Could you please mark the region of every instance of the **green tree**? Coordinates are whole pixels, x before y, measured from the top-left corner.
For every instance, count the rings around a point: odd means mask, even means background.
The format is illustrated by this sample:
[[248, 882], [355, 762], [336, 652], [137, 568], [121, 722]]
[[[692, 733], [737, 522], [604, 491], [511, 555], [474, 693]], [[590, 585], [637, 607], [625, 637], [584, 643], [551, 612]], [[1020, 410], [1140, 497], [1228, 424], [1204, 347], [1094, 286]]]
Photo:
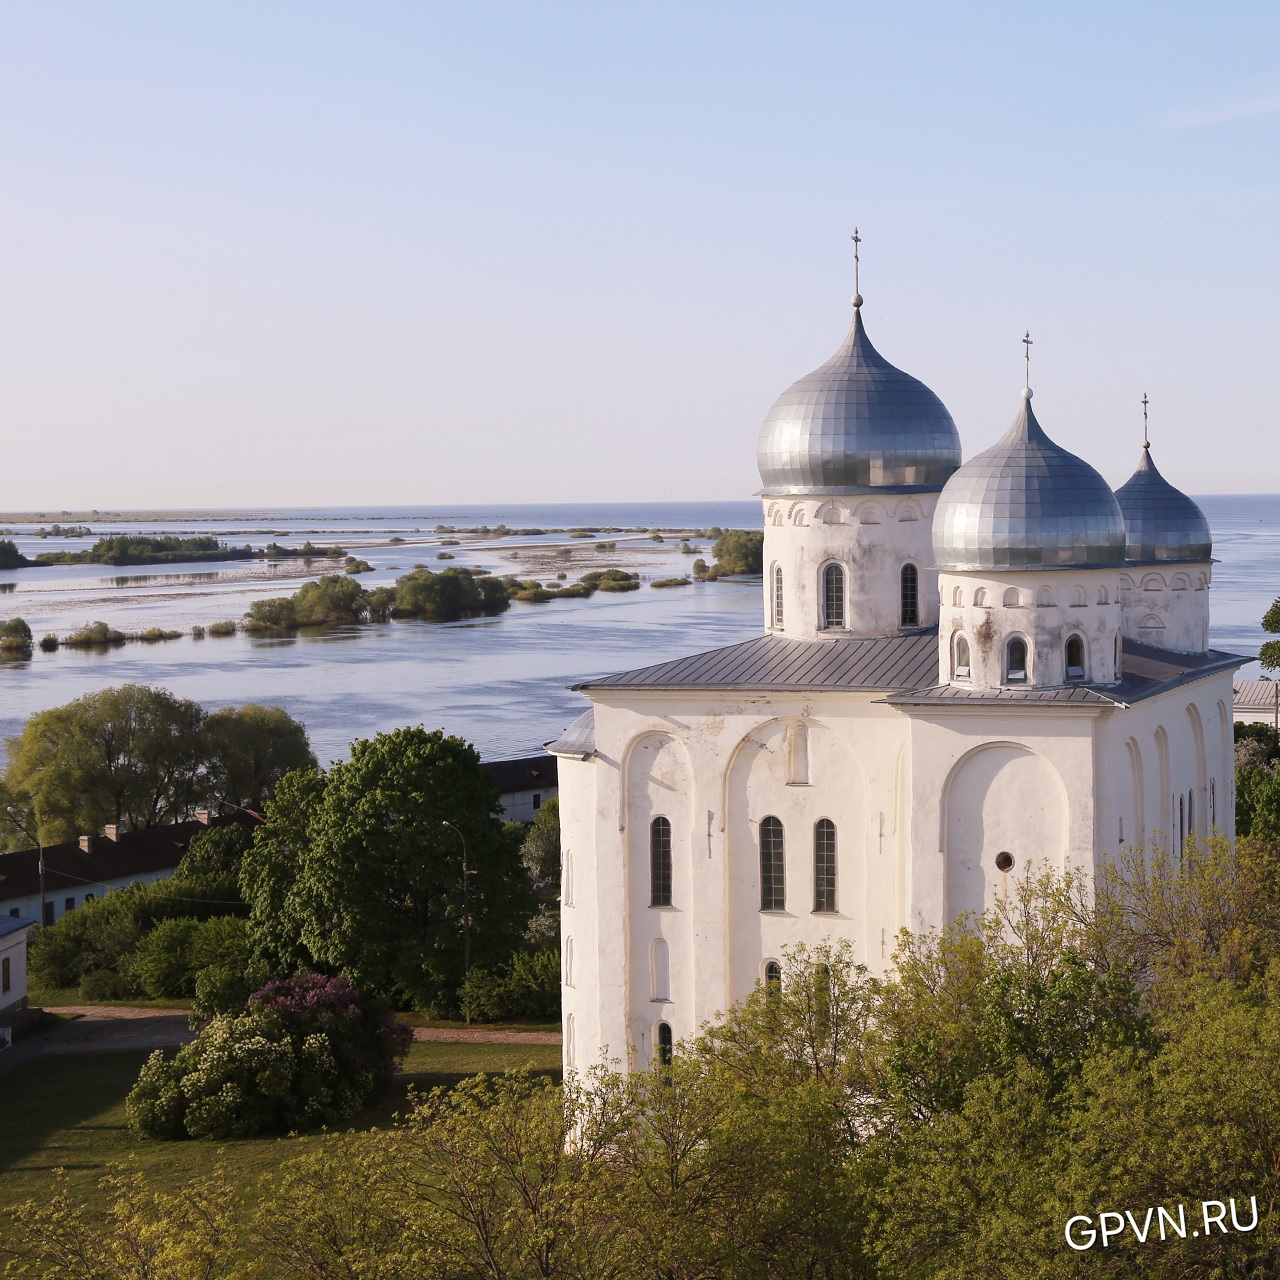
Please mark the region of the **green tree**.
[[15, 542], [10, 539], [0, 539], [0, 569], [10, 569], [27, 566], [34, 563], [20, 553]]
[[763, 532], [746, 530], [729, 530], [721, 535], [713, 545], [714, 572], [722, 574], [757, 574], [763, 572]]
[[32, 645], [32, 635], [29, 625], [20, 617], [16, 617], [0, 622], [0, 652], [6, 651], [22, 653], [31, 651]]
[[250, 703], [238, 708], [224, 708], [210, 714], [204, 724], [204, 751], [206, 768], [205, 796], [226, 808], [244, 806], [258, 811], [282, 776], [290, 770], [315, 768], [316, 764], [304, 726], [279, 707], [266, 707]]
[[203, 796], [201, 733], [205, 714], [197, 703], [149, 686], [130, 684], [88, 694], [70, 703], [32, 716], [20, 735], [7, 741], [9, 760], [4, 776], [9, 796], [23, 798], [46, 844], [97, 831], [108, 822], [139, 829], [185, 818]]
[[253, 601], [244, 616], [243, 628], [252, 631], [256, 630], [287, 631], [296, 629], [298, 625], [294, 597], [272, 597]]
[[[1260, 649], [1259, 659], [1263, 668], [1269, 670], [1280, 670], [1280, 640], [1271, 640], [1263, 643]], [[1262, 629], [1272, 635], [1280, 634], [1280, 598], [1276, 598], [1267, 609], [1261, 621]]]
[[175, 879], [199, 879], [212, 876], [238, 877], [243, 856], [252, 843], [254, 829], [245, 823], [234, 822], [227, 825], [212, 827], [199, 831], [191, 837], [186, 851], [175, 872]]
[[302, 626], [332, 623], [347, 623], [359, 620], [364, 614], [366, 593], [354, 578], [345, 574], [324, 575], [315, 581], [304, 583], [293, 598], [297, 623]]
[[491, 965], [505, 960], [517, 945], [533, 907], [529, 883], [516, 851], [497, 818], [498, 793], [471, 745], [442, 733], [407, 728], [352, 743], [350, 761], [336, 764], [308, 793], [299, 813], [284, 810], [284, 782], [244, 863], [240, 882], [251, 904], [251, 919], [262, 951], [284, 963], [301, 959], [348, 975], [365, 990], [427, 1009], [456, 1010], [468, 944], [471, 963]]

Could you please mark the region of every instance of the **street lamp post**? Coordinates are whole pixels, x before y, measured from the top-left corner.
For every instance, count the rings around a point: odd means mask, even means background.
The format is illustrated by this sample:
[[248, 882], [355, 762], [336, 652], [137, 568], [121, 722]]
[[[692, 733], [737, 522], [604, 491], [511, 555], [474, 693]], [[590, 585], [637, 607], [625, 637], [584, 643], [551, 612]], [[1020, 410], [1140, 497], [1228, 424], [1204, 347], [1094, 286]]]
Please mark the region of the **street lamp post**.
[[[468, 886], [469, 876], [467, 847], [464, 834], [448, 820], [442, 820], [441, 825], [457, 834], [461, 842], [463, 855], [462, 872], [462, 914], [464, 983], [468, 975], [470, 962], [470, 923]], [[465, 1021], [469, 1023], [469, 1012], [465, 1016]]]

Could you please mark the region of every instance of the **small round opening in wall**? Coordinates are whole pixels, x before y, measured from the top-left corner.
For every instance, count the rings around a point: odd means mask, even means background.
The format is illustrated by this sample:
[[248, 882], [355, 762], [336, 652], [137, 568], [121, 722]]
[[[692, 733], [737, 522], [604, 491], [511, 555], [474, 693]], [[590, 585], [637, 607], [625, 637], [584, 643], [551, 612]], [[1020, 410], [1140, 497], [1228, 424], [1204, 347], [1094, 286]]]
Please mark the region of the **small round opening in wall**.
[[995, 864], [998, 870], [1006, 873], [1012, 869], [1015, 861], [1013, 855], [1006, 851], [1002, 851], [995, 857]]

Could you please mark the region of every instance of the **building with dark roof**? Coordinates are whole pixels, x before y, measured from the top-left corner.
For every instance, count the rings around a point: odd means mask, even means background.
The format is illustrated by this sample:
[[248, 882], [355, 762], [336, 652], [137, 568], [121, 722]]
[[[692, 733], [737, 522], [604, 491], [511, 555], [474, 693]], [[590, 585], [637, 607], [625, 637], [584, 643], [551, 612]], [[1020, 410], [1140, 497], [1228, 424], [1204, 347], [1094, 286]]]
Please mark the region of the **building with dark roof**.
[[243, 809], [217, 817], [200, 810], [195, 820], [122, 832], [108, 825], [100, 835], [0, 855], [0, 917], [21, 918], [50, 925], [68, 911], [127, 884], [149, 882], [172, 875], [184, 855], [192, 837], [200, 831], [236, 823], [259, 824], [262, 816]]

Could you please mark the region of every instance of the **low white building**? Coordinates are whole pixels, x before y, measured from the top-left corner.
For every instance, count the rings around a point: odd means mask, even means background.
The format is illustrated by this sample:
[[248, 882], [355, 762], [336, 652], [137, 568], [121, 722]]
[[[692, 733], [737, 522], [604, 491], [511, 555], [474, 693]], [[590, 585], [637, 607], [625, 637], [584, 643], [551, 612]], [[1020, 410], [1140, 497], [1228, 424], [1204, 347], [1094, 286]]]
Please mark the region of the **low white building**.
[[1210, 531], [1199, 508], [1158, 474], [1145, 447], [1138, 471], [1119, 491], [1042, 431], [1026, 389], [1014, 424], [997, 444], [961, 467], [959, 434], [942, 402], [917, 380], [887, 364], [866, 338], [856, 297], [852, 330], [837, 355], [778, 399], [759, 438], [758, 457], [764, 488], [764, 635], [751, 641], [579, 685], [592, 707], [549, 749], [559, 757], [563, 871], [562, 930], [565, 1066], [581, 1069], [606, 1056], [643, 1064], [749, 993], [793, 944], [845, 939], [875, 972], [888, 965], [898, 929], [926, 930], [990, 905], [1027, 866], [1093, 873], [1123, 846], [1234, 828], [1232, 674], [1245, 659], [1207, 649]]
[[27, 935], [35, 922], [28, 920], [6, 916], [0, 918], [0, 1049], [7, 1048], [11, 1042], [15, 1019], [25, 1010], [27, 1001], [27, 968], [26, 951]]
[[1280, 681], [1266, 680], [1243, 680], [1234, 685], [1234, 719], [1242, 722], [1261, 723], [1280, 728]]

